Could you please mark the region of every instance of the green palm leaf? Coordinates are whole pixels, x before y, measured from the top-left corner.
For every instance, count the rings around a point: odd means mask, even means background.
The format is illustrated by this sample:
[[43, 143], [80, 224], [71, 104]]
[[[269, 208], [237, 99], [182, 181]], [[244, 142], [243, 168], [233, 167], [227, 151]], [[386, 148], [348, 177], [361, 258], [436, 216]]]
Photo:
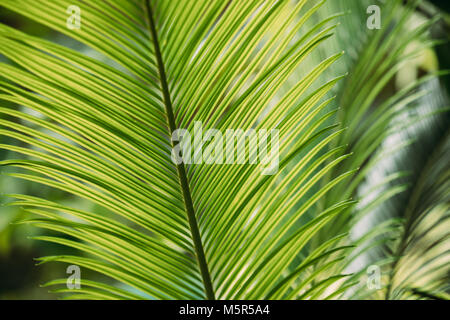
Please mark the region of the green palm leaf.
[[[11, 204], [25, 206], [34, 217], [25, 222], [56, 232], [61, 236], [40, 236], [35, 238], [78, 249], [79, 255], [60, 255], [41, 258], [40, 262], [56, 261], [78, 265], [105, 275], [114, 280], [107, 283], [82, 280], [82, 290], [58, 289], [60, 293], [74, 292], [72, 298], [117, 299], [155, 298], [160, 299], [214, 299], [315, 298], [346, 275], [335, 273], [319, 282], [321, 271], [294, 283], [305, 270], [333, 254], [342, 255], [343, 250], [328, 251], [337, 241], [325, 241], [299, 264], [294, 260], [318, 231], [353, 202], [343, 197], [308, 215], [325, 195], [353, 173], [351, 166], [335, 175], [333, 171], [349, 156], [339, 147], [342, 134], [332, 123], [333, 111], [326, 96], [340, 78], [316, 81], [342, 54], [333, 54], [319, 62], [302, 78], [295, 77], [296, 71], [308, 65], [304, 61], [333, 33], [335, 16], [308, 28], [306, 22], [322, 5], [323, 1], [313, 5], [306, 1], [231, 1], [76, 1], [82, 12], [82, 29], [71, 30], [66, 27], [67, 9], [75, 1], [55, 0], [3, 0], [2, 6], [68, 36], [102, 54], [102, 61], [67, 48], [23, 33], [0, 24], [1, 54], [11, 60], [11, 64], [1, 63], [0, 99], [34, 110], [38, 114], [2, 107], [1, 134], [24, 143], [27, 147], [3, 143], [2, 148], [25, 155], [25, 159], [2, 161], [3, 165], [18, 168], [13, 176], [59, 189], [92, 202], [92, 210], [83, 210], [52, 201], [24, 195], [13, 195], [17, 200]], [[280, 129], [279, 171], [273, 176], [261, 175], [261, 165], [175, 164], [171, 161], [172, 132], [180, 127], [192, 131], [196, 121], [201, 121], [205, 129]], [[62, 285], [65, 280], [54, 280], [47, 285]], [[321, 269], [327, 275], [333, 264]], [[337, 141], [334, 148], [327, 149], [331, 141]], [[329, 178], [318, 188], [324, 177]]]
[[[444, 191], [434, 192], [430, 182], [425, 189], [415, 190], [411, 185], [415, 184], [416, 175], [422, 176], [424, 168], [417, 165], [422, 157], [427, 157], [434, 149], [435, 143], [440, 140], [439, 135], [424, 139], [431, 132], [442, 130], [437, 128], [448, 126], [448, 102], [441, 92], [438, 77], [449, 73], [433, 71], [417, 80], [413, 79], [406, 85], [393, 92], [388, 91], [403, 67], [440, 42], [430, 38], [429, 29], [439, 17], [432, 17], [421, 24], [410, 26], [422, 1], [411, 1], [404, 7], [401, 2], [392, 1], [381, 6], [383, 25], [390, 27], [367, 33], [351, 26], [363, 24], [366, 17], [354, 14], [346, 21], [347, 29], [355, 29], [356, 36], [364, 44], [355, 46], [345, 33], [338, 33], [338, 40], [351, 49], [346, 63], [352, 70], [344, 84], [338, 91], [342, 108], [339, 114], [341, 121], [349, 127], [346, 133], [340, 136], [337, 144], [347, 145], [345, 152], [354, 152], [355, 156], [348, 159], [340, 166], [333, 169], [336, 175], [353, 167], [361, 167], [360, 171], [329, 192], [323, 207], [341, 197], [353, 196], [362, 199], [358, 206], [344, 211], [330, 224], [323, 229], [315, 240], [318, 247], [324, 240], [348, 231], [352, 236], [343, 239], [335, 246], [354, 245], [348, 252], [348, 257], [332, 269], [330, 273], [349, 272], [355, 273], [341, 284], [345, 287], [356, 282], [360, 285], [344, 291], [342, 297], [350, 298], [386, 298], [387, 287], [398, 286], [393, 276], [387, 276], [397, 264], [396, 260], [405, 261], [406, 253], [399, 244], [399, 239], [417, 238], [408, 249], [416, 255], [401, 271], [393, 271], [399, 278], [426, 273], [430, 276], [422, 282], [414, 282], [407, 287], [403, 282], [397, 297], [405, 298], [404, 292], [425, 292], [431, 295], [445, 292], [447, 280], [444, 276], [449, 271], [443, 262], [434, 271], [426, 266], [434, 261], [447, 261], [449, 256], [446, 250], [439, 249], [429, 254], [422, 252], [422, 241], [441, 241], [444, 247], [447, 234], [442, 228], [449, 210], [437, 210], [434, 218], [441, 222], [430, 230], [426, 240], [419, 240], [424, 234], [417, 235], [408, 225], [417, 223], [421, 219], [433, 219], [431, 210], [418, 209], [417, 216], [411, 217], [403, 199], [413, 193], [417, 197], [434, 194], [430, 207], [438, 206], [442, 209], [448, 199]], [[385, 285], [381, 290], [368, 290], [366, 284], [367, 277], [366, 270], [370, 265], [379, 265], [385, 273], [381, 282]], [[441, 176], [446, 182], [444, 164], [446, 158], [442, 153], [435, 157], [429, 167], [442, 169]], [[360, 1], [356, 3], [349, 2], [332, 4], [342, 10], [358, 7], [366, 8], [371, 1]], [[428, 286], [433, 287], [432, 283], [436, 284], [433, 291], [427, 291]], [[426, 128], [426, 132], [421, 133], [417, 126]], [[414, 43], [414, 50], [407, 49]], [[422, 145], [430, 146], [425, 151]], [[423, 289], [418, 283], [425, 284]], [[418, 264], [413, 267], [412, 261]], [[397, 165], [401, 162], [407, 165]]]

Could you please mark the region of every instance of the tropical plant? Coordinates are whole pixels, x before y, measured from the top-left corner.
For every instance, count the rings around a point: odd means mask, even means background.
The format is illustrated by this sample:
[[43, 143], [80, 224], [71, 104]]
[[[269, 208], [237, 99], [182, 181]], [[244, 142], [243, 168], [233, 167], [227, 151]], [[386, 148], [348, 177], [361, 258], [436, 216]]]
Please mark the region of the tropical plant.
[[[38, 258], [39, 263], [58, 262], [77, 265], [107, 277], [81, 280], [81, 289], [65, 287], [66, 279], [53, 280], [46, 284], [71, 299], [318, 299], [375, 297], [382, 292], [382, 298], [443, 297], [447, 291], [449, 187], [448, 182], [448, 138], [444, 138], [421, 171], [412, 190], [402, 168], [397, 168], [374, 185], [367, 176], [389, 155], [408, 144], [404, 140], [386, 148], [386, 139], [434, 116], [446, 127], [447, 107], [440, 102], [424, 113], [398, 121], [416, 105], [427, 105], [427, 94], [444, 92], [436, 77], [445, 74], [437, 70], [391, 93], [385, 91], [403, 65], [436, 44], [427, 31], [437, 22], [434, 18], [409, 28], [419, 2], [390, 1], [382, 6], [384, 29], [369, 31], [364, 28], [368, 1], [248, 0], [244, 1], [140, 0], [75, 1], [71, 0], [0, 0], [1, 6], [69, 37], [91, 50], [84, 53], [26, 33], [0, 23], [0, 52], [9, 62], [0, 63], [0, 100], [16, 107], [0, 107], [0, 135], [13, 141], [0, 146], [16, 155], [1, 162], [4, 168], [15, 168], [9, 175], [66, 192], [91, 204], [85, 209], [30, 195], [8, 194], [16, 200], [8, 204], [22, 207], [31, 215], [23, 222], [49, 231], [33, 238], [76, 249], [75, 253]], [[196, 121], [201, 121], [205, 129], [279, 130], [279, 170], [273, 175], [261, 175], [262, 164], [175, 164], [172, 160], [173, 132], [181, 127], [192, 132]], [[395, 200], [407, 190], [411, 190], [406, 212], [370, 220], [378, 226], [359, 237], [352, 236], [362, 220], [373, 217], [375, 208]], [[385, 288], [381, 292], [364, 291], [365, 267], [375, 263], [386, 269]], [[67, 28], [68, 7], [75, 5], [81, 9], [81, 28]], [[367, 201], [365, 188], [379, 193]], [[215, 147], [221, 142], [210, 137], [208, 146]], [[356, 271], [350, 266], [361, 259], [365, 260]], [[240, 150], [240, 156], [249, 157], [251, 150]], [[414, 50], [407, 50], [412, 42], [417, 44]]]

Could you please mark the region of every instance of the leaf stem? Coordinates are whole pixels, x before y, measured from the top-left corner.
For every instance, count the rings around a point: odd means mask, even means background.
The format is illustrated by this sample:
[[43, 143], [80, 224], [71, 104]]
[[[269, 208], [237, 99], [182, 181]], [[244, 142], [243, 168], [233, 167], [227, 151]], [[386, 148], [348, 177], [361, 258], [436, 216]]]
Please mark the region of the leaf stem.
[[[181, 187], [193, 241], [199, 266], [205, 289], [206, 296], [208, 300], [215, 300], [215, 297], [211, 280], [204, 252], [201, 238], [197, 222], [190, 190], [185, 167], [183, 163], [179, 163], [177, 167]], [[170, 131], [169, 135], [177, 129], [174, 116], [164, 65], [161, 53], [157, 34], [150, 2], [150, 0], [146, 0], [146, 6], [152, 38], [154, 45], [160, 79], [167, 118]], [[174, 141], [172, 141], [172, 145], [174, 148]]]

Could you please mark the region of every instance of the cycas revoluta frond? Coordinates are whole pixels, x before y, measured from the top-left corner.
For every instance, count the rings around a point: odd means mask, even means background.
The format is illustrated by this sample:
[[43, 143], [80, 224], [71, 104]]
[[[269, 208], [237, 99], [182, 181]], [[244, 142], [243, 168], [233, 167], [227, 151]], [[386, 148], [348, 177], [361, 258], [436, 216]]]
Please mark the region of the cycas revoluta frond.
[[[65, 289], [66, 278], [47, 282], [68, 299], [327, 299], [377, 295], [360, 289], [366, 264], [353, 273], [352, 264], [376, 247], [390, 252], [367, 262], [381, 264], [383, 258], [387, 269], [385, 298], [442, 297], [446, 282], [448, 207], [448, 167], [441, 162], [448, 156], [448, 139], [437, 148], [413, 189], [405, 214], [393, 214], [360, 237], [352, 237], [356, 227], [381, 203], [387, 203], [409, 188], [401, 170], [393, 171], [373, 186], [367, 177], [387, 154], [395, 153], [410, 142], [405, 140], [386, 151], [382, 144], [393, 134], [424, 118], [424, 115], [404, 123], [396, 121], [414, 103], [420, 102], [429, 90], [423, 85], [445, 73], [437, 71], [391, 93], [384, 92], [402, 67], [418, 53], [436, 44], [427, 34], [433, 19], [411, 29], [407, 27], [419, 1], [390, 1], [381, 4], [384, 28], [376, 31], [363, 30], [369, 1], [248, 0], [244, 1], [175, 0], [89, 1], [57, 0], [1, 0], [1, 6], [67, 36], [91, 50], [88, 55], [0, 24], [0, 54], [10, 61], [0, 64], [0, 100], [21, 108], [1, 107], [0, 134], [16, 143], [3, 143], [0, 147], [14, 153], [17, 159], [1, 161], [2, 166], [13, 168], [12, 176], [69, 193], [90, 203], [90, 208], [79, 208], [30, 195], [12, 194], [12, 205], [23, 206], [31, 217], [24, 222], [51, 232], [34, 238], [75, 249], [76, 254], [58, 255], [39, 258], [40, 263], [55, 261], [76, 265], [104, 275], [108, 281], [81, 279], [82, 289]], [[203, 130], [279, 130], [279, 166], [273, 174], [264, 174], [264, 164], [175, 163], [171, 155], [177, 144], [172, 135], [178, 128], [195, 133], [200, 122]], [[68, 29], [66, 8], [75, 4], [82, 9], [81, 29]], [[211, 151], [224, 142], [211, 132], [204, 143]], [[240, 149], [232, 143], [237, 159], [255, 156], [249, 148]], [[380, 191], [375, 199], [364, 199], [366, 185]], [[425, 116], [448, 110], [440, 105]], [[419, 43], [414, 50], [409, 50], [410, 43]], [[334, 34], [341, 19], [341, 31]], [[354, 207], [356, 197], [363, 201]], [[418, 279], [425, 272], [430, 277]]]
[[[26, 155], [29, 159], [7, 160], [2, 164], [24, 169], [13, 176], [53, 187], [92, 201], [101, 211], [86, 211], [30, 196], [17, 195], [14, 204], [24, 206], [37, 217], [28, 221], [34, 225], [70, 236], [40, 236], [36, 238], [76, 248], [85, 254], [43, 257], [40, 262], [57, 261], [73, 264], [101, 273], [117, 281], [111, 285], [85, 280], [72, 298], [133, 298], [184, 299], [297, 297], [304, 288], [313, 296], [317, 286], [310, 281], [291, 287], [291, 279], [297, 279], [303, 268], [317, 264], [334, 241], [326, 242], [299, 265], [291, 266], [296, 256], [315, 234], [334, 216], [353, 203], [347, 199], [331, 204], [300, 227], [295, 223], [332, 188], [353, 172], [347, 171], [329, 181], [320, 189], [314, 188], [322, 178], [347, 157], [338, 147], [326, 152], [326, 146], [343, 132], [329, 122], [334, 113], [323, 98], [341, 77], [314, 86], [315, 81], [342, 53], [332, 54], [289, 88], [284, 85], [316, 47], [331, 36], [334, 28], [333, 19], [305, 30], [305, 20], [324, 3], [312, 6], [301, 0], [293, 6], [290, 1], [79, 1], [83, 19], [81, 30], [66, 29], [66, 9], [74, 1], [55, 0], [5, 0], [3, 6], [73, 38], [103, 54], [120, 66], [116, 68], [72, 50], [0, 25], [1, 53], [15, 64], [1, 63], [1, 99], [37, 111], [40, 116], [3, 107], [2, 113], [21, 120], [23, 124], [2, 119], [2, 134], [26, 143], [30, 148], [2, 144], [5, 149]], [[261, 175], [260, 165], [175, 165], [171, 160], [171, 133], [178, 128], [193, 130], [195, 121], [201, 121], [205, 129], [213, 128], [223, 131], [229, 128], [280, 129], [280, 170], [274, 175]], [[330, 285], [342, 276], [338, 274], [330, 277], [317, 290]], [[55, 280], [48, 285], [63, 284], [65, 280]], [[299, 37], [298, 30], [308, 31]]]
[[[337, 36], [353, 52], [345, 62], [352, 70], [343, 85], [338, 91], [341, 106], [340, 119], [349, 128], [336, 143], [348, 145], [344, 152], [354, 152], [355, 156], [345, 161], [343, 165], [333, 169], [336, 175], [350, 167], [360, 167], [360, 171], [329, 192], [324, 203], [330, 203], [344, 195], [360, 198], [361, 202], [354, 208], [346, 210], [320, 232], [319, 242], [346, 231], [351, 233], [351, 237], [343, 239], [338, 245], [353, 244], [346, 259], [332, 271], [345, 270], [354, 274], [341, 284], [345, 287], [354, 282], [361, 283], [357, 290], [345, 290], [342, 296], [354, 298], [395, 298], [387, 293], [395, 284], [394, 278], [387, 276], [390, 272], [390, 266], [404, 255], [403, 249], [395, 249], [398, 244], [398, 239], [414, 237], [408, 225], [413, 223], [401, 203], [406, 195], [419, 192], [422, 197], [432, 190], [411, 190], [416, 173], [422, 175], [421, 168], [410, 161], [433, 151], [434, 139], [424, 140], [416, 126], [421, 124], [429, 132], [448, 124], [447, 120], [438, 122], [429, 119], [439, 115], [446, 120], [448, 112], [448, 102], [444, 99], [431, 105], [428, 96], [439, 97], [441, 89], [437, 77], [449, 74], [444, 71], [430, 73], [416, 79], [408, 79], [409, 83], [393, 92], [386, 92], [398, 75], [399, 70], [439, 42], [430, 37], [429, 30], [438, 18], [426, 21], [411, 28], [411, 21], [421, 1], [411, 1], [404, 7], [401, 2], [393, 1], [386, 3], [382, 10], [384, 28], [371, 33], [361, 32], [353, 36], [364, 40], [362, 45], [352, 45], [345, 33]], [[441, 276], [449, 272], [444, 263], [434, 270], [427, 268], [409, 269], [418, 274], [426, 273], [431, 277], [423, 282], [431, 286], [430, 278], [439, 279], [440, 286], [434, 292], [444, 292], [446, 280]], [[380, 266], [384, 274], [382, 278], [382, 288], [368, 290], [366, 284], [366, 269], [372, 265]], [[448, 214], [448, 208], [435, 213], [439, 227], [429, 239], [445, 242], [447, 234], [442, 228]], [[415, 260], [430, 264], [433, 260], [446, 261], [450, 257], [448, 252], [442, 250]], [[448, 196], [441, 193], [432, 200], [431, 206], [446, 203]], [[446, 161], [446, 156], [434, 157], [433, 168], [440, 168]], [[352, 6], [352, 2], [334, 3], [342, 10]], [[411, 250], [417, 253], [423, 248], [416, 242]], [[358, 6], [367, 7], [370, 2], [358, 1]], [[358, 16], [353, 14], [347, 25], [354, 23]], [[406, 167], [395, 164], [402, 161], [410, 165]], [[410, 271], [401, 270], [401, 277], [406, 276]], [[416, 287], [418, 292], [431, 292]], [[405, 132], [398, 140], [393, 137]], [[424, 212], [420, 212], [426, 217], [432, 219]], [[429, 148], [421, 148], [422, 143]]]

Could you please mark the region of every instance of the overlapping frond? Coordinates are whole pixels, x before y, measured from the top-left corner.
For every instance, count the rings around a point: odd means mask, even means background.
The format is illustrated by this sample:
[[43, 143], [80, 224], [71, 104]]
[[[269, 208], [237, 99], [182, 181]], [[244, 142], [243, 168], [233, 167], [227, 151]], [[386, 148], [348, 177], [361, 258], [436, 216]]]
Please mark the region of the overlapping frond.
[[[431, 37], [429, 30], [438, 18], [425, 20], [420, 24], [410, 25], [420, 1], [409, 1], [406, 6], [400, 1], [390, 1], [380, 5], [382, 14], [382, 29], [372, 31], [359, 31], [351, 26], [365, 23], [366, 16], [354, 14], [344, 23], [356, 33], [351, 36], [361, 40], [357, 42], [352, 41], [345, 32], [336, 37], [350, 49], [346, 62], [352, 71], [338, 91], [341, 108], [339, 113], [340, 121], [349, 128], [336, 142], [347, 146], [345, 152], [354, 152], [354, 156], [335, 169], [336, 173], [355, 167], [362, 169], [328, 194], [324, 205], [343, 196], [360, 198], [361, 202], [353, 209], [344, 212], [321, 232], [317, 246], [325, 239], [350, 231], [351, 235], [336, 245], [353, 244], [348, 250], [348, 258], [331, 270], [332, 274], [342, 269], [354, 274], [341, 284], [345, 287], [354, 282], [359, 283], [359, 290], [342, 290], [343, 297], [362, 298], [386, 298], [386, 287], [394, 285], [392, 277], [387, 276], [393, 263], [406, 253], [397, 250], [398, 239], [414, 237], [406, 227], [412, 221], [406, 216], [405, 207], [395, 208], [391, 201], [410, 193], [411, 183], [416, 178], [405, 170], [421, 172], [422, 168], [406, 168], [395, 165], [397, 161], [411, 162], [411, 157], [430, 152], [420, 148], [420, 143], [431, 143], [424, 141], [415, 141], [421, 134], [416, 130], [395, 140], [395, 134], [412, 131], [419, 122], [430, 129], [437, 124], [426, 120], [448, 111], [448, 106], [442, 101], [428, 108], [427, 96], [439, 96], [435, 89], [438, 77], [448, 73], [428, 70], [429, 74], [408, 80], [406, 84], [398, 84], [399, 72], [438, 42]], [[371, 290], [366, 287], [367, 268], [372, 265], [380, 267], [384, 274], [381, 279], [382, 287]], [[426, 263], [448, 259], [448, 254], [443, 250], [416, 260]], [[333, 4], [343, 10], [347, 7], [367, 7], [371, 1], [350, 2]], [[439, 272], [431, 274], [429, 269], [410, 269], [420, 275], [423, 271], [445, 283]], [[448, 235], [441, 229], [432, 235], [435, 240], [444, 238]], [[432, 206], [447, 202], [446, 196], [438, 196]], [[439, 221], [445, 221], [446, 211], [441, 209]], [[445, 156], [435, 160], [434, 166], [440, 167], [439, 162], [445, 161]], [[410, 273], [403, 270], [400, 274], [405, 275]], [[404, 152], [404, 148], [410, 148], [409, 153]], [[442, 273], [446, 273], [449, 269], [443, 268]], [[420, 193], [428, 194], [424, 189]]]

